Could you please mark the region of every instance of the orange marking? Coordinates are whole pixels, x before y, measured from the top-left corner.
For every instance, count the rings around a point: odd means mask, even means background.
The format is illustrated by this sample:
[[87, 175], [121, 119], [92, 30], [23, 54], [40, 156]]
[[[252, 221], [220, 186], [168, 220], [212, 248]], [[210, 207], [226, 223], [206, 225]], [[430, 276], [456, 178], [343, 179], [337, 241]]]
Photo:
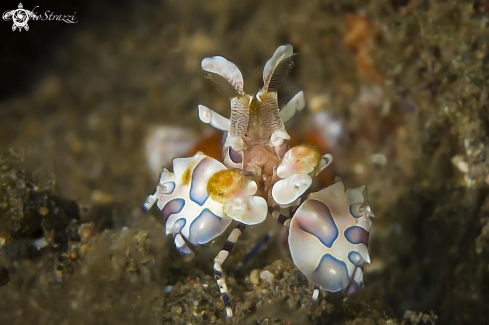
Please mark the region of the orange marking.
[[370, 53], [375, 45], [375, 35], [372, 24], [370, 22], [367, 18], [360, 15], [350, 14], [345, 16], [345, 19], [347, 30], [344, 40], [345, 43], [355, 56], [355, 61], [360, 72], [371, 81], [383, 87], [383, 77], [375, 67], [372, 59]]
[[196, 152], [201, 151], [207, 155], [211, 157], [220, 161], [222, 158], [222, 146], [221, 142], [222, 138], [222, 133], [216, 131], [202, 137], [200, 141], [189, 151], [188, 156], [194, 155]]

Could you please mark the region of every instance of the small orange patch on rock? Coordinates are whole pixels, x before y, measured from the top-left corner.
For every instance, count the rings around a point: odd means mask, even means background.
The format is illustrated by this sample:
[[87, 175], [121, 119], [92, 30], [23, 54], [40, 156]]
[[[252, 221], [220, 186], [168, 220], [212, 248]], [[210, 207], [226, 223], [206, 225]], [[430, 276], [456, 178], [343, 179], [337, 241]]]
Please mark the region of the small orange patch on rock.
[[49, 214], [49, 209], [45, 207], [40, 207], [38, 210], [38, 211], [41, 216], [45, 216]]
[[384, 79], [381, 73], [376, 68], [371, 53], [375, 47], [377, 39], [374, 29], [371, 23], [366, 17], [356, 14], [350, 14], [345, 16], [346, 28], [346, 34], [344, 38], [344, 41], [347, 46], [354, 55], [359, 72], [369, 79], [371, 81], [382, 87]]
[[85, 223], [80, 226], [78, 230], [78, 234], [80, 235], [81, 239], [85, 241], [92, 237], [95, 232], [94, 227], [95, 227], [94, 223]]
[[213, 174], [209, 180], [207, 184], [207, 192], [212, 199], [217, 202], [221, 202], [236, 193], [243, 189], [245, 181], [245, 176], [239, 172], [235, 170], [222, 170]]

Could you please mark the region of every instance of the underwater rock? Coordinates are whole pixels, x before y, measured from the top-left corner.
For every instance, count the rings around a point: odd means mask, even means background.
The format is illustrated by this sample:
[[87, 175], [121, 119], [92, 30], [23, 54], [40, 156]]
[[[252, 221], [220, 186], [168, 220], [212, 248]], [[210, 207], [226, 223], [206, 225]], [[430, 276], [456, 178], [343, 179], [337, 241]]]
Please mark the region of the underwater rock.
[[[7, 236], [11, 239], [28, 239], [35, 240], [44, 237], [49, 244], [55, 249], [60, 250], [66, 249], [68, 240], [79, 240], [75, 225], [79, 219], [79, 207], [74, 201], [63, 199], [53, 194], [53, 187], [46, 188], [38, 184], [30, 172], [17, 166], [22, 162], [12, 154], [0, 155], [0, 223], [4, 228], [3, 236]], [[5, 239], [7, 244], [9, 239]]]

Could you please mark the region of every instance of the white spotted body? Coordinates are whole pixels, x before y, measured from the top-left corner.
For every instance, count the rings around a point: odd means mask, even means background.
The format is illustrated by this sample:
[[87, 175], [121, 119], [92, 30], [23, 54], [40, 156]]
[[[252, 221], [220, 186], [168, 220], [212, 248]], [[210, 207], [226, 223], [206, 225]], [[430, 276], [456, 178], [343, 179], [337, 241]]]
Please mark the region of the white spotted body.
[[363, 196], [363, 189], [345, 189], [342, 182], [338, 182], [318, 192], [310, 194], [308, 198], [295, 213], [290, 225], [289, 242], [292, 257], [294, 262], [313, 284], [326, 291], [335, 292], [345, 290], [349, 293], [353, 292], [363, 283], [363, 268], [371, 262], [368, 252], [368, 239], [371, 226], [371, 214], [370, 209]]
[[[200, 152], [189, 158], [174, 159], [173, 164], [174, 173], [164, 169], [154, 195], [149, 196], [144, 206], [145, 211], [156, 202], [165, 221], [167, 234], [172, 234], [177, 248], [184, 254], [192, 254], [187, 242], [195, 246], [208, 243], [224, 232], [233, 219], [238, 222], [214, 261], [215, 276], [228, 316], [233, 314], [231, 301], [226, 284], [222, 266], [245, 227], [263, 222], [269, 213], [281, 224], [290, 228], [289, 245], [294, 263], [317, 288], [332, 292], [343, 291], [352, 294], [363, 282], [363, 270], [370, 262], [368, 251], [368, 236], [373, 215], [364, 195], [364, 188], [345, 190], [343, 183], [338, 182], [305, 198], [315, 176], [332, 162], [332, 156], [328, 154], [321, 155], [317, 148], [306, 144], [290, 148], [286, 141], [290, 138], [284, 124], [305, 106], [303, 92], [299, 93], [280, 110], [277, 99], [277, 91], [282, 81], [293, 66], [293, 56], [292, 45], [283, 45], [278, 48], [265, 66], [263, 74], [264, 85], [255, 96], [246, 94], [241, 72], [233, 63], [220, 56], [203, 59], [202, 68], [208, 73], [207, 77], [230, 99], [231, 111], [229, 119], [202, 105], [198, 106], [200, 119], [225, 133], [222, 163]], [[318, 299], [319, 291], [314, 289], [313, 300]]]
[[[218, 172], [223, 172], [225, 176], [231, 173], [222, 163], [199, 152], [195, 156], [188, 158], [180, 158], [174, 159], [173, 164], [174, 173], [165, 169], [160, 176], [160, 181], [156, 191], [151, 197], [156, 198], [158, 207], [161, 211], [167, 234], [173, 234], [176, 246], [184, 255], [192, 253], [181, 237], [183, 237], [194, 246], [205, 244], [219, 236], [229, 225], [233, 219], [250, 224], [262, 222], [265, 218], [267, 213], [267, 207], [264, 198], [253, 196], [257, 188], [256, 183], [242, 175], [242, 178], [246, 183], [238, 189], [225, 187], [224, 199], [213, 197], [207, 188], [217, 180], [212, 178]], [[232, 213], [238, 208], [238, 213]], [[244, 216], [239, 213], [246, 212]]]
[[[222, 205], [209, 198], [206, 189], [207, 181], [215, 172], [226, 169], [223, 164], [203, 155], [198, 154], [191, 158], [180, 158], [173, 161], [174, 174], [165, 170], [160, 177], [160, 184], [169, 189], [164, 194], [163, 191], [158, 199], [157, 204], [161, 211], [166, 227], [166, 234], [181, 235], [194, 245], [205, 244], [220, 235], [233, 220], [224, 216]], [[190, 254], [186, 245], [176, 241], [177, 246], [183, 253]]]

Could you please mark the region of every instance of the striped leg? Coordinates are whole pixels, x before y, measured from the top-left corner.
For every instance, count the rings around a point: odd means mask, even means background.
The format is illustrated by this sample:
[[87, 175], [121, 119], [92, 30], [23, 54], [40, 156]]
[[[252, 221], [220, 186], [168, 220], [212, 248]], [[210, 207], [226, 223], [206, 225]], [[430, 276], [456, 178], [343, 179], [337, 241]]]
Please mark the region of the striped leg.
[[147, 198], [146, 202], [141, 206], [138, 216], [138, 219], [141, 219], [146, 216], [146, 215], [154, 204], [157, 202], [157, 197], [154, 195], [149, 195]]
[[279, 210], [275, 210], [271, 212], [272, 216], [283, 226], [288, 228], [290, 227], [291, 217], [288, 217], [282, 214], [281, 214]]
[[214, 266], [215, 278], [220, 290], [226, 310], [227, 317], [232, 317], [233, 315], [232, 303], [230, 298], [225, 280], [225, 278], [223, 274], [222, 265], [234, 247], [234, 245], [245, 228], [246, 226], [245, 224], [239, 223], [232, 231], [228, 237], [221, 250], [214, 260]]
[[148, 196], [146, 202], [142, 205], [141, 210], [142, 213], [144, 213], [148, 212], [151, 207], [158, 201], [158, 196], [156, 195], [158, 191], [158, 188], [155, 193], [156, 194], [150, 195]]

